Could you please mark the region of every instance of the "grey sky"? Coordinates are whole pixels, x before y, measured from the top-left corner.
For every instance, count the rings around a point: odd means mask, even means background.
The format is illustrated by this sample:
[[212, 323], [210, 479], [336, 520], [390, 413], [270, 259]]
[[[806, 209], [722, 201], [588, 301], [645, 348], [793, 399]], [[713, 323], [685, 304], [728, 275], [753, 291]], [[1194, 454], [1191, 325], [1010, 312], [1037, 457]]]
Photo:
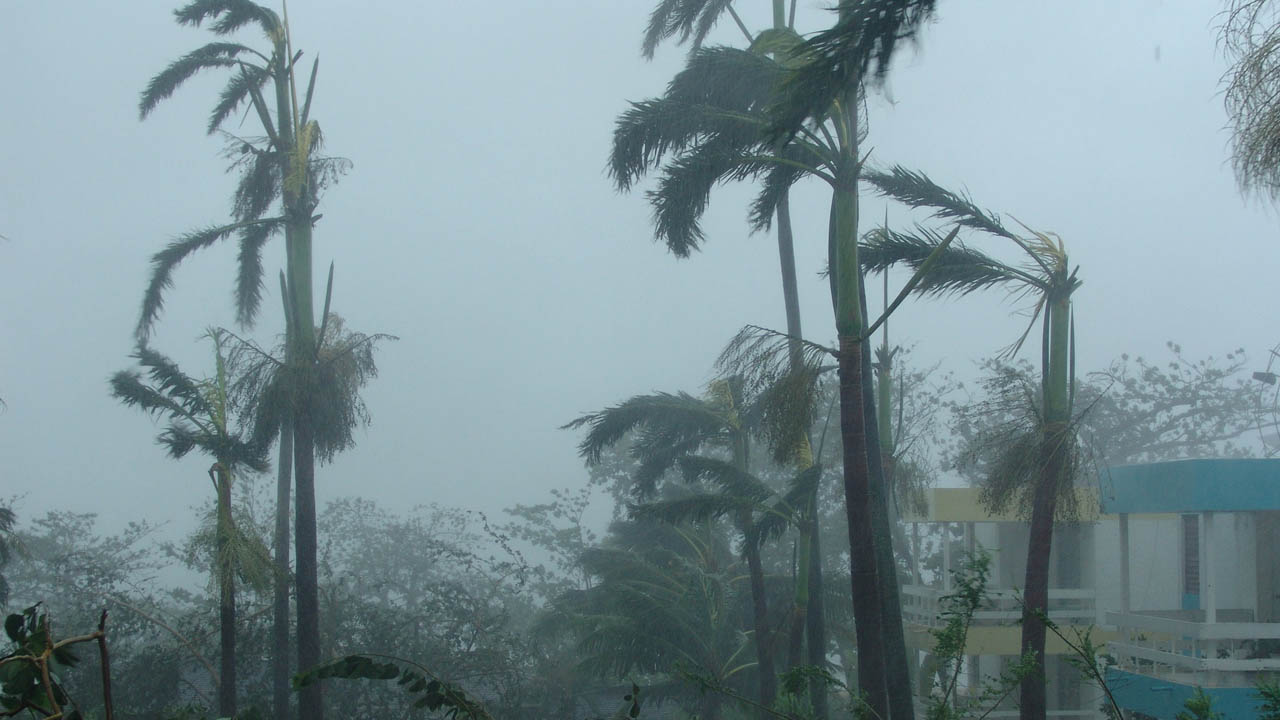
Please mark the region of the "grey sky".
[[[640, 59], [639, 42], [650, 2], [298, 2], [291, 6], [295, 47], [322, 57], [315, 108], [331, 153], [351, 158], [355, 168], [322, 201], [316, 251], [318, 279], [331, 258], [338, 266], [334, 306], [351, 328], [400, 335], [380, 351], [381, 374], [366, 395], [375, 422], [356, 449], [317, 473], [320, 499], [354, 492], [400, 507], [431, 501], [488, 509], [545, 499], [548, 488], [582, 482], [574, 435], [555, 428], [579, 414], [648, 390], [700, 389], [722, 344], [743, 324], [783, 325], [775, 241], [745, 231], [746, 188], [727, 187], [712, 198], [705, 252], [679, 263], [653, 242], [643, 194], [617, 195], [603, 170], [614, 119], [627, 102], [658, 94], [683, 62], [683, 50], [667, 46], [651, 64]], [[1240, 199], [1231, 176], [1218, 80], [1226, 66], [1215, 45], [1214, 2], [965, 2], [944, 0], [918, 52], [905, 51], [889, 83], [893, 104], [872, 96], [868, 145], [878, 163], [901, 163], [971, 192], [980, 204], [1063, 236], [1085, 283], [1076, 296], [1080, 368], [1097, 370], [1124, 351], [1160, 358], [1165, 340], [1178, 340], [1193, 358], [1244, 346], [1260, 365], [1275, 340], [1276, 214]], [[166, 3], [53, 3], [22, 0], [4, 4], [0, 49], [10, 106], [0, 120], [1, 303], [0, 412], [0, 495], [25, 491], [27, 514], [59, 506], [127, 519], [188, 519], [187, 507], [210, 497], [202, 460], [173, 463], [152, 443], [156, 425], [108, 397], [106, 378], [126, 365], [149, 257], [175, 234], [226, 219], [230, 189], [219, 140], [202, 132], [222, 78], [193, 81], [140, 124], [137, 95], [152, 74], [211, 36], [173, 24]], [[917, 344], [917, 356], [971, 374], [973, 362], [1014, 340], [1025, 321], [999, 293], [955, 303], [909, 304], [894, 321], [895, 337]], [[154, 343], [196, 375], [209, 371], [209, 347], [195, 342], [206, 325], [230, 325], [234, 246], [229, 244], [198, 256], [179, 271]], [[821, 342], [834, 335], [823, 281], [827, 193], [810, 183], [794, 199], [806, 335]], [[255, 335], [268, 341], [281, 325], [273, 291]], [[803, 2], [798, 26], [809, 31], [830, 22], [817, 3]], [[738, 0], [748, 22], [763, 28], [765, 0]], [[867, 196], [863, 226], [881, 219], [884, 203]], [[279, 245], [266, 258], [271, 277], [284, 260]], [[741, 37], [727, 24], [715, 39], [740, 45]]]

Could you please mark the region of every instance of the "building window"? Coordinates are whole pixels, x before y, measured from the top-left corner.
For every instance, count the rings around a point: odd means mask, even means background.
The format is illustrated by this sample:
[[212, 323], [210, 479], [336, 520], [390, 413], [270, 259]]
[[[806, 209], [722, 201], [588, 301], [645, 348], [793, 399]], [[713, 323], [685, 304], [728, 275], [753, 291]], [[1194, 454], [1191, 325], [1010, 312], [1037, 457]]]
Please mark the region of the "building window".
[[1196, 595], [1200, 594], [1199, 519], [1198, 515], [1182, 515], [1182, 541], [1183, 558], [1182, 565], [1183, 591], [1184, 595]]

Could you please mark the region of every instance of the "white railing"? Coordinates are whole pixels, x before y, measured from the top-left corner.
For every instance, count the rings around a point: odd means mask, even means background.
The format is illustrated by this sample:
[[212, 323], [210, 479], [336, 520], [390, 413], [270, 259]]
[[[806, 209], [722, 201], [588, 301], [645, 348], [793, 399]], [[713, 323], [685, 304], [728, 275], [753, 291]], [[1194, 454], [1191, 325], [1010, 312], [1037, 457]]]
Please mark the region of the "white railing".
[[1280, 671], [1280, 657], [1263, 657], [1259, 641], [1280, 639], [1280, 623], [1234, 622], [1199, 622], [1144, 613], [1107, 613], [1105, 622], [1116, 627], [1119, 637], [1107, 644], [1108, 651], [1124, 665], [1140, 670], [1146, 667], [1156, 676], [1164, 672], [1241, 672]]
[[[1097, 621], [1096, 594], [1093, 589], [1050, 589], [1048, 613], [1051, 619], [1062, 624], [1093, 624]], [[938, 588], [920, 585], [903, 585], [901, 595], [904, 617], [907, 622], [928, 627], [940, 627], [944, 622], [941, 618], [942, 598], [952, 592]], [[987, 590], [987, 601], [974, 615], [973, 622], [974, 626], [989, 625], [1006, 625], [1018, 622], [1022, 615], [1020, 594], [1010, 589]]]

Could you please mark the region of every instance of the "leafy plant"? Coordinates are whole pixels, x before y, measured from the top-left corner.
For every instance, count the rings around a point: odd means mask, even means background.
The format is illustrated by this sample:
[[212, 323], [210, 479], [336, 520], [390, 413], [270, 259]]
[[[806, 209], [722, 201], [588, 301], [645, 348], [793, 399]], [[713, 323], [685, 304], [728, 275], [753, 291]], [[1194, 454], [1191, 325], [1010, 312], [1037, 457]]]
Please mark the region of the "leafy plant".
[[[368, 653], [342, 656], [293, 676], [293, 688], [298, 690], [332, 678], [357, 680], [394, 681], [413, 698], [411, 708], [439, 712], [451, 720], [494, 720], [480, 701], [472, 697], [461, 687], [442, 679], [429, 669], [410, 660], [386, 655]], [[640, 717], [640, 688], [633, 683], [631, 692], [624, 696], [622, 707], [608, 720], [621, 720]]]
[[79, 660], [70, 647], [78, 643], [96, 642], [100, 652], [106, 720], [111, 720], [113, 713], [111, 701], [109, 664], [106, 640], [106, 610], [102, 611], [97, 631], [55, 642], [48, 613], [40, 603], [5, 617], [5, 632], [14, 649], [0, 659], [0, 703], [6, 716], [14, 716], [24, 711], [47, 720], [79, 720], [83, 716], [60, 683], [55, 669], [73, 667]]
[[1223, 720], [1224, 716], [1221, 712], [1213, 711], [1213, 697], [1204, 692], [1203, 688], [1197, 686], [1191, 696], [1184, 703], [1185, 711], [1179, 713], [1175, 716], [1176, 720]]

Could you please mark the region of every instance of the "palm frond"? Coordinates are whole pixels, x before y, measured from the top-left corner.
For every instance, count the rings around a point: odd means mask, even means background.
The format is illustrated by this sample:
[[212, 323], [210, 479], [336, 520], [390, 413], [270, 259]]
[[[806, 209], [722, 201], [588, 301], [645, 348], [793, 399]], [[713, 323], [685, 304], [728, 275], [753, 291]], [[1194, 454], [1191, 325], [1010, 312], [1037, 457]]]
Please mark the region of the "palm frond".
[[650, 14], [642, 45], [642, 55], [647, 59], [653, 59], [657, 47], [662, 41], [678, 35], [678, 43], [683, 44], [691, 39], [695, 48], [700, 46], [720, 16], [731, 4], [733, 0], [661, 0]]
[[773, 99], [776, 86], [785, 78], [785, 71], [775, 60], [763, 54], [728, 46], [716, 46], [697, 50], [691, 54], [685, 67], [668, 84], [663, 98], [675, 102], [706, 105], [720, 110], [744, 113], [761, 113]]
[[761, 188], [750, 206], [749, 222], [753, 231], [770, 231], [779, 203], [788, 196], [792, 186], [804, 177], [811, 175], [826, 162], [827, 158], [814, 157], [814, 153], [796, 143], [791, 143], [776, 152], [777, 156], [790, 162], [776, 164], [766, 172], [760, 174]]
[[187, 411], [179, 403], [148, 386], [137, 371], [117, 371], [109, 380], [112, 395], [123, 402], [126, 406], [137, 407], [151, 414], [166, 415], [173, 417], [186, 417]]
[[802, 351], [801, 365], [816, 370], [821, 368], [823, 360], [836, 355], [835, 349], [778, 331], [755, 325], [746, 325], [727, 343], [716, 362], [717, 371], [724, 376], [740, 376], [749, 394], [760, 392], [769, 385], [792, 371], [791, 353], [792, 343], [799, 342]]
[[777, 99], [770, 107], [774, 136], [790, 139], [808, 122], [825, 117], [837, 100], [866, 80], [882, 80], [887, 74], [893, 54], [903, 40], [912, 40], [934, 12], [937, 0], [841, 0], [838, 6], [839, 19], [834, 26], [809, 38], [791, 53], [800, 64], [784, 83]]
[[999, 216], [976, 205], [968, 195], [943, 188], [935, 183], [925, 173], [909, 170], [897, 164], [889, 172], [867, 169], [859, 176], [878, 190], [881, 194], [899, 201], [913, 208], [928, 209], [932, 211], [932, 217], [953, 221], [960, 225], [1012, 240], [1020, 239], [1003, 225]]
[[248, 0], [196, 0], [174, 11], [174, 16], [180, 24], [198, 27], [209, 18], [217, 18], [209, 28], [216, 34], [223, 35], [230, 34], [251, 23], [257, 23], [267, 36], [271, 37], [283, 30], [279, 18], [273, 11]]
[[206, 248], [252, 225], [273, 221], [257, 220], [210, 227], [185, 234], [172, 241], [163, 249], [151, 257], [151, 274], [144, 295], [140, 317], [135, 332], [138, 339], [143, 342], [149, 337], [153, 325], [163, 308], [163, 293], [172, 286], [172, 274], [181, 262], [196, 251]]
[[251, 96], [253, 89], [260, 89], [271, 76], [267, 69], [246, 63], [240, 63], [240, 72], [233, 75], [221, 92], [218, 102], [212, 112], [206, 129], [208, 134], [212, 134], [220, 128], [223, 122], [243, 104]]
[[704, 522], [735, 514], [745, 510], [750, 510], [756, 506], [750, 499], [718, 493], [697, 493], [680, 498], [628, 505], [629, 517], [634, 520], [645, 520], [662, 522], [675, 525], [693, 522]]
[[666, 244], [669, 250], [678, 257], [685, 258], [698, 248], [705, 237], [700, 225], [700, 220], [708, 205], [711, 191], [715, 186], [733, 180], [740, 180], [772, 169], [775, 165], [766, 159], [728, 141], [718, 139], [705, 142], [674, 159], [665, 166], [657, 188], [648, 192], [647, 196], [653, 209], [655, 237]]
[[145, 119], [160, 102], [169, 97], [186, 81], [202, 70], [224, 67], [236, 67], [241, 64], [237, 58], [240, 54], [254, 52], [251, 48], [237, 43], [214, 42], [208, 44], [181, 57], [151, 79], [142, 94], [139, 104], [140, 118]]
[[579, 443], [579, 454], [592, 466], [600, 462], [602, 452], [622, 439], [624, 435], [635, 430], [644, 430], [647, 436], [640, 451], [669, 439], [676, 445], [685, 440], [700, 444], [718, 439], [726, 427], [725, 418], [711, 409], [706, 402], [683, 392], [673, 394], [660, 392], [648, 395], [637, 395], [620, 404], [595, 413], [586, 414], [564, 425], [562, 429], [588, 428], [587, 436]]
[[813, 451], [809, 446], [809, 432], [818, 416], [821, 369], [817, 366], [802, 364], [767, 383], [756, 393], [748, 412], [748, 423], [763, 440], [775, 463], [789, 465], [802, 460]]
[[822, 465], [813, 465], [798, 473], [789, 480], [787, 492], [774, 503], [769, 509], [758, 517], [744, 535], [744, 543], [758, 547], [765, 543], [782, 537], [792, 527], [799, 521], [799, 509], [805, 506], [810, 498], [816, 491], [823, 472]]
[[[1001, 284], [1015, 283], [1043, 289], [1043, 281], [1035, 276], [1001, 262], [962, 243], [952, 242], [937, 257], [929, 272], [921, 277], [915, 289], [916, 293], [926, 295], [966, 294]], [[918, 226], [915, 233], [906, 233], [884, 228], [873, 229], [864, 234], [859, 253], [859, 259], [865, 271], [882, 273], [895, 265], [905, 265], [915, 270], [920, 270], [945, 239], [939, 232]]]
[[704, 456], [691, 455], [679, 458], [678, 464], [687, 482], [706, 482], [720, 489], [720, 494], [756, 504], [773, 497], [775, 493], [772, 489], [758, 478], [729, 462]]
[[681, 150], [696, 141], [705, 131], [706, 108], [702, 105], [679, 102], [664, 97], [631, 103], [629, 108], [620, 115], [616, 123], [608, 166], [608, 171], [618, 191], [628, 191], [644, 174], [657, 167], [668, 153]]
[[140, 346], [133, 356], [144, 369], [156, 392], [174, 399], [189, 409], [187, 414], [197, 416], [208, 416], [212, 410], [201, 383], [185, 374], [174, 361], [157, 351], [145, 346]]
[[281, 218], [274, 222], [259, 223], [245, 228], [240, 232], [235, 298], [237, 321], [241, 327], [252, 327], [261, 301], [263, 285], [262, 247], [283, 227], [284, 222]]

